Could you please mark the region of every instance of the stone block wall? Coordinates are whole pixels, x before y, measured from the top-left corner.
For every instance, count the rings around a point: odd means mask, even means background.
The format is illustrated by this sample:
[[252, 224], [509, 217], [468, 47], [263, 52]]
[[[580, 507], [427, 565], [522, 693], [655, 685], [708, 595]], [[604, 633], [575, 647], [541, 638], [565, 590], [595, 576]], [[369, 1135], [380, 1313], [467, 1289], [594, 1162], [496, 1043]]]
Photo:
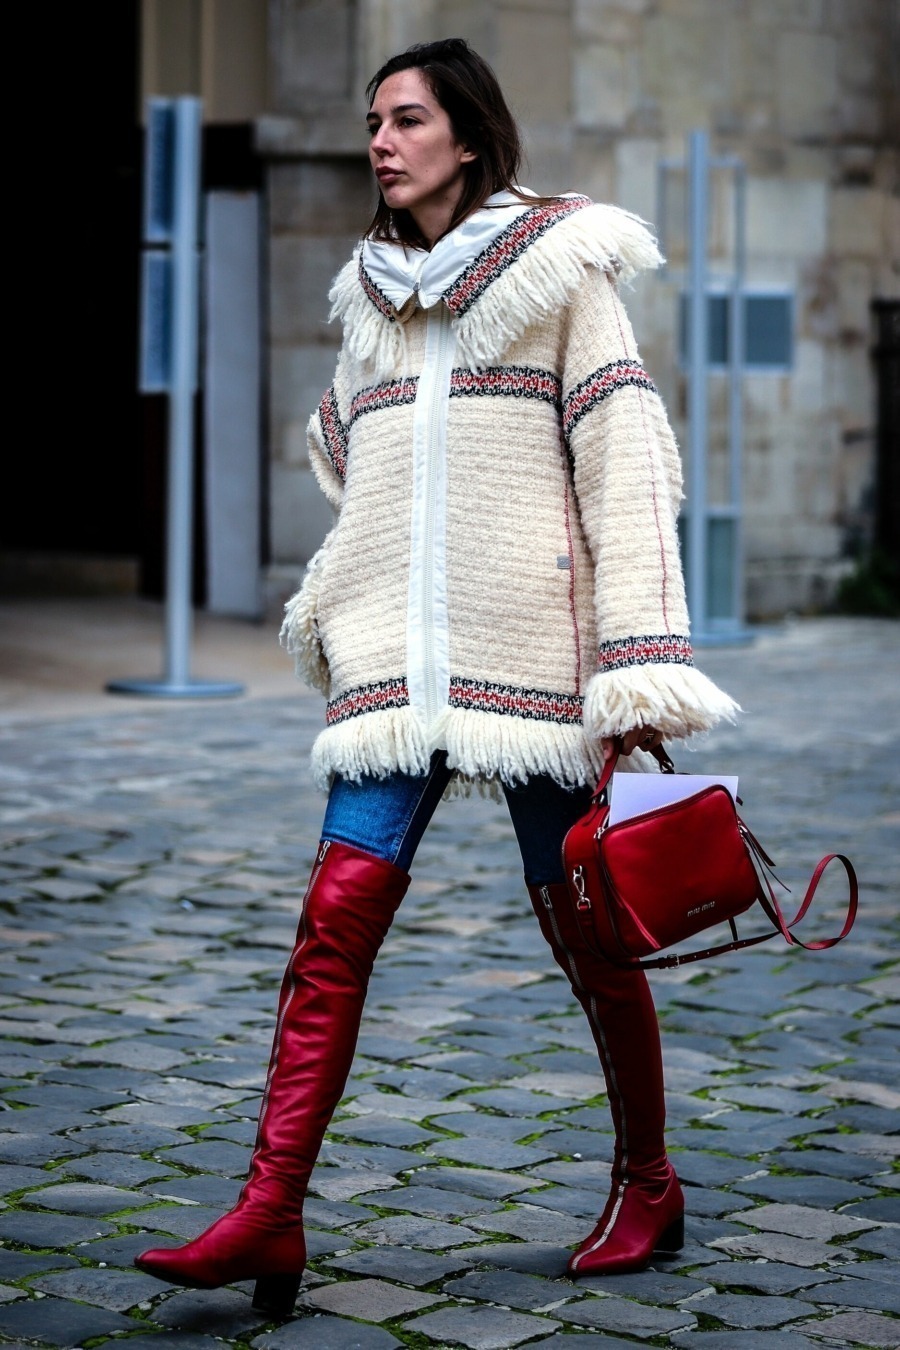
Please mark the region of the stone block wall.
[[[826, 604], [853, 551], [872, 529], [875, 395], [871, 355], [870, 301], [900, 292], [897, 46], [900, 31], [895, 6], [877, 0], [449, 0], [270, 0], [270, 114], [258, 123], [258, 146], [268, 158], [273, 596], [290, 589], [328, 525], [329, 513], [315, 487], [306, 458], [305, 422], [331, 378], [338, 336], [327, 324], [327, 285], [370, 215], [373, 197], [365, 154], [362, 90], [381, 60], [414, 41], [462, 34], [492, 62], [526, 133], [530, 185], [541, 192], [578, 189], [656, 220], [658, 160], [684, 156], [686, 136], [694, 127], [709, 130], [716, 152], [739, 154], [747, 169], [748, 286], [787, 289], [793, 297], [795, 359], [790, 372], [747, 374], [744, 481], [747, 600], [749, 616], [767, 616]], [[667, 279], [643, 278], [625, 297], [647, 364], [664, 393], [679, 436], [684, 437], [685, 389], [675, 346], [678, 270], [686, 261], [674, 180], [666, 242], [672, 269]], [[727, 186], [722, 180], [713, 190], [712, 260], [726, 261], [731, 234]], [[726, 417], [722, 376], [711, 375], [713, 482], [716, 478]]]

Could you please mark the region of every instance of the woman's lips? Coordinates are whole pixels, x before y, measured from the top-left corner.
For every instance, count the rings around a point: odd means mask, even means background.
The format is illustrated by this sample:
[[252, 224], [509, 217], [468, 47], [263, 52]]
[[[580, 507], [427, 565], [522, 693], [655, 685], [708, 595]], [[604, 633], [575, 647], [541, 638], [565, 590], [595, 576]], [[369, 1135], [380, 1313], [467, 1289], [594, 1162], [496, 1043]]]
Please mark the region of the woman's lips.
[[399, 170], [384, 169], [380, 169], [376, 172], [376, 176], [380, 184], [388, 186], [395, 182], [401, 175]]

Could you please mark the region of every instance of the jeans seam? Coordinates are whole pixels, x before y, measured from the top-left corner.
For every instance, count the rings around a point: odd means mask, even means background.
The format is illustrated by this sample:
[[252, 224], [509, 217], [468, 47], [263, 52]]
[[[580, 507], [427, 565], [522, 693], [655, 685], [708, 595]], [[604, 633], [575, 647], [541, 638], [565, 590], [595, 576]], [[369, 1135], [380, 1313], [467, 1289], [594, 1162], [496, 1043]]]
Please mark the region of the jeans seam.
[[401, 852], [413, 822], [420, 807], [437, 772], [438, 767], [445, 762], [445, 756], [439, 754], [434, 760], [431, 766], [422, 790], [418, 796], [404, 826], [403, 831], [397, 843], [392, 861], [396, 866], [396, 861]]

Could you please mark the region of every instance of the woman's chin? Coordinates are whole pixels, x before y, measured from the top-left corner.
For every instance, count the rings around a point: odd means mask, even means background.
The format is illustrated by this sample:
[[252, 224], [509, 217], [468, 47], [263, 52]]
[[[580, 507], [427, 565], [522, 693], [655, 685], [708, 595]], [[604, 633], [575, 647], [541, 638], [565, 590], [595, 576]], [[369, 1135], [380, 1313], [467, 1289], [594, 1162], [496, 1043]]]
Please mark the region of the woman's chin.
[[405, 204], [402, 199], [397, 197], [393, 194], [383, 193], [384, 201], [389, 210], [396, 212], [405, 209]]

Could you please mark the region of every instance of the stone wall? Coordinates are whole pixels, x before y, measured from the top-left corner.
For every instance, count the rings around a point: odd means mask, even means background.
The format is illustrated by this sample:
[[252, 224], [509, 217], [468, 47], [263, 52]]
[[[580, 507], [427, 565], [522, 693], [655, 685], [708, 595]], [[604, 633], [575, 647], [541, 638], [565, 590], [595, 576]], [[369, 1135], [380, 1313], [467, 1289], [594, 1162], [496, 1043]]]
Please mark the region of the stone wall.
[[[305, 422], [331, 378], [337, 335], [327, 324], [327, 285], [369, 217], [373, 201], [362, 126], [364, 82], [384, 58], [414, 41], [463, 34], [492, 62], [527, 135], [530, 186], [543, 191], [578, 189], [656, 220], [657, 162], [663, 157], [683, 157], [689, 130], [708, 129], [717, 152], [739, 154], [747, 169], [748, 285], [789, 289], [794, 298], [795, 363], [789, 372], [747, 374], [744, 480], [748, 612], [757, 617], [826, 604], [854, 549], [871, 531], [875, 401], [869, 302], [900, 292], [897, 126], [900, 112], [895, 70], [900, 24], [890, 0], [445, 0], [272, 0], [270, 7], [270, 114], [258, 122], [258, 146], [269, 159], [271, 402], [273, 600], [289, 590], [329, 522], [306, 459]], [[666, 398], [676, 429], [683, 437], [685, 392], [674, 343], [679, 266], [684, 264], [683, 238], [671, 227], [666, 236], [672, 271], [667, 279], [643, 278], [626, 297], [646, 361]], [[712, 249], [724, 262], [731, 236], [725, 182], [713, 191]], [[710, 376], [714, 470], [725, 427], [724, 377]]]

